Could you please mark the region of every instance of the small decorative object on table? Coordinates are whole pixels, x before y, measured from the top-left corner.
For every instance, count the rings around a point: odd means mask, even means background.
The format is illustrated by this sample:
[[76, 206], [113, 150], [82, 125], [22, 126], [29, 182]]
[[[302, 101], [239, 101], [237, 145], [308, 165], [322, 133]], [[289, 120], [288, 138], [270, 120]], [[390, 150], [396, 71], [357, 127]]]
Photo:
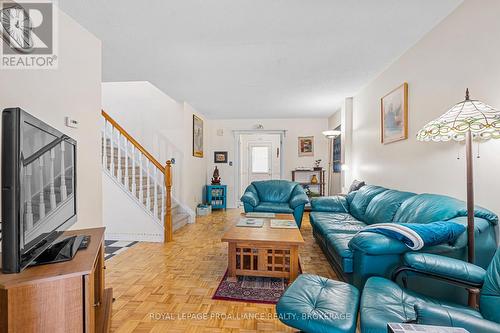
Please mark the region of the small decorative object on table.
[[318, 182], [319, 182], [317, 177], [316, 174], [313, 174], [311, 178], [311, 184], [318, 184]]
[[281, 229], [297, 229], [298, 227], [295, 221], [293, 220], [282, 220], [272, 219], [270, 223], [270, 227], [272, 228]]
[[211, 182], [212, 185], [220, 185], [221, 181], [221, 180], [217, 166], [216, 165], [213, 174], [213, 176]]
[[238, 227], [251, 227], [260, 228], [263, 226], [264, 222], [264, 220], [263, 219], [251, 218], [247, 218], [243, 217], [242, 216], [236, 225]]
[[317, 159], [316, 161], [315, 159], [314, 166], [314, 170], [316, 170], [321, 169], [320, 165], [322, 160], [321, 159]]
[[227, 205], [226, 201], [227, 193], [227, 186], [225, 185], [207, 185], [206, 187], [207, 203], [212, 206], [212, 209], [226, 209], [226, 205]]

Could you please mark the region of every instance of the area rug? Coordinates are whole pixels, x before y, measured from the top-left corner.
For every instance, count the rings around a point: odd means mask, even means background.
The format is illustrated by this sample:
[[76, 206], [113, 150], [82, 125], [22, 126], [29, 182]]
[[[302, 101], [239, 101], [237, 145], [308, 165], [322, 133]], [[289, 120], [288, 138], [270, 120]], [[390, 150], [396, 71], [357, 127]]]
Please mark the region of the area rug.
[[253, 303], [276, 304], [284, 292], [288, 284], [288, 281], [282, 278], [259, 277], [239, 276], [236, 281], [229, 281], [226, 272], [213, 297], [213, 299], [218, 300], [237, 301], [242, 302]]

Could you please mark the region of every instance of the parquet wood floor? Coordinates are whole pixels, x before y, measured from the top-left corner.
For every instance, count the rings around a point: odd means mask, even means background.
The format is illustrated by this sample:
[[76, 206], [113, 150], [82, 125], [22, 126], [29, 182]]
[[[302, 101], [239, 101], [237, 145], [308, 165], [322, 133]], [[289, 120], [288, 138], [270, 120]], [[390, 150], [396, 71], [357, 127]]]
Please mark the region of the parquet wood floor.
[[[215, 213], [205, 217], [197, 218], [196, 224], [188, 224], [174, 233], [174, 242], [166, 244], [156, 243], [140, 243], [128, 250], [106, 261], [106, 285], [113, 288], [113, 293], [116, 300], [113, 305], [111, 332], [124, 333], [188, 332], [192, 333], [205, 332], [241, 333], [260, 332], [295, 332], [282, 324], [275, 317], [274, 305], [221, 301], [211, 299], [227, 268], [227, 244], [220, 241], [221, 236], [230, 225], [227, 221], [239, 214], [239, 210], [234, 209]], [[335, 274], [313, 238], [309, 219], [306, 213], [301, 231], [306, 242], [300, 251], [301, 266], [304, 272], [335, 278]]]

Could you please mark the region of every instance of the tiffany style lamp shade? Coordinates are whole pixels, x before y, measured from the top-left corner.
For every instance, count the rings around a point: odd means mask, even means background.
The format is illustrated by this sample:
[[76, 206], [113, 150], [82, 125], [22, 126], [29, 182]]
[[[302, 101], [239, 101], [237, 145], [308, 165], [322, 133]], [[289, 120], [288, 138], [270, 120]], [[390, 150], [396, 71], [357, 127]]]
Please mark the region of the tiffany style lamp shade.
[[465, 140], [466, 144], [467, 178], [467, 205], [468, 261], [474, 263], [474, 197], [473, 174], [472, 145], [472, 139], [482, 141], [492, 139], [500, 139], [500, 111], [496, 110], [490, 106], [480, 101], [470, 99], [468, 88], [466, 92], [465, 100], [455, 105], [449, 110], [441, 116], [425, 125], [417, 134], [417, 140], [422, 141], [433, 141], [437, 142], [454, 140], [459, 141]]

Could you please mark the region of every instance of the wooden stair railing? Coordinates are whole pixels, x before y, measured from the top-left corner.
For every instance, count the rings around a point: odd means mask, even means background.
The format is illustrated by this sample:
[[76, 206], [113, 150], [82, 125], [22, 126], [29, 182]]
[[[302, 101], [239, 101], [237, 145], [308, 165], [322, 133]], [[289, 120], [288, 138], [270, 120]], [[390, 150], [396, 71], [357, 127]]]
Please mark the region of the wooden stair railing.
[[[164, 230], [164, 242], [169, 242], [173, 240], [172, 221], [172, 199], [171, 195], [172, 185], [172, 163], [169, 159], [164, 166], [107, 113], [103, 109], [101, 113], [104, 119], [102, 164], [124, 186], [137, 198], [154, 217], [162, 221]], [[158, 207], [158, 198], [161, 194], [161, 206]], [[111, 126], [111, 132], [108, 138], [108, 127]], [[122, 170], [122, 160], [125, 164], [125, 170]], [[145, 199], [144, 197], [144, 186], [147, 190]], [[154, 167], [151, 176], [150, 164]], [[153, 199], [151, 196], [151, 187], [153, 187]], [[162, 188], [159, 194], [158, 187]], [[130, 170], [133, 175], [128, 175]], [[115, 136], [119, 139], [115, 142]], [[138, 153], [138, 161], [135, 159]], [[137, 178], [139, 178], [139, 184], [137, 184]], [[151, 208], [151, 201], [153, 201], [153, 205]], [[131, 161], [132, 166], [128, 165]], [[144, 162], [147, 164], [144, 168]], [[143, 183], [145, 178], [146, 184]], [[117, 156], [115, 156], [115, 148]], [[125, 156], [121, 156], [124, 152]]]

